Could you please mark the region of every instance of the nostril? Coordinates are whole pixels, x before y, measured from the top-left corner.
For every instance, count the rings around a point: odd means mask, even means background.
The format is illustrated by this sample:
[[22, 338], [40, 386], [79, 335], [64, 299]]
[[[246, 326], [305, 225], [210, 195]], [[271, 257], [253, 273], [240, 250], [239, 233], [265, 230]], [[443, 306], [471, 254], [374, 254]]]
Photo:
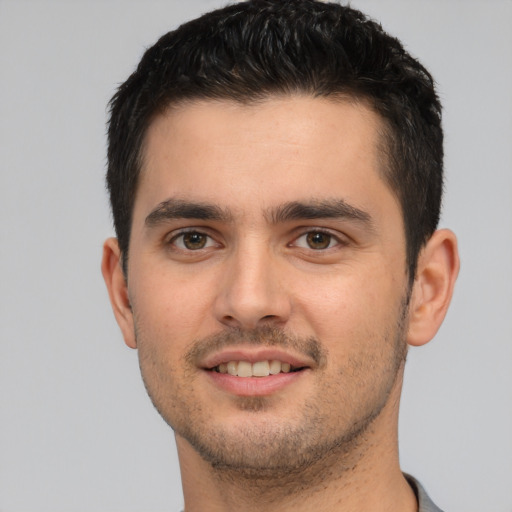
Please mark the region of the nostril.
[[232, 325], [233, 323], [237, 323], [235, 318], [233, 316], [229, 315], [224, 315], [226, 316], [223, 316], [222, 320], [225, 324]]

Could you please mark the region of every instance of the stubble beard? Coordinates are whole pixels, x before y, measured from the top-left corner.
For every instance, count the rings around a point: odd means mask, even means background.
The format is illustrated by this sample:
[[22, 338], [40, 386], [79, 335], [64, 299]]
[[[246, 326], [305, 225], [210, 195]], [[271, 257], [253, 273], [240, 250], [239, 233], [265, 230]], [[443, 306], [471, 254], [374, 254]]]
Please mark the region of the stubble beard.
[[[341, 396], [340, 403], [329, 403], [329, 398], [340, 396], [339, 388], [332, 382], [327, 382], [321, 396], [304, 404], [301, 416], [293, 421], [283, 421], [273, 397], [236, 397], [235, 402], [238, 409], [252, 414], [255, 421], [225, 430], [215, 415], [208, 416], [199, 404], [190, 401], [190, 391], [195, 383], [191, 364], [204, 352], [220, 349], [236, 340], [267, 346], [291, 347], [314, 358], [321, 371], [328, 355], [317, 340], [290, 336], [279, 329], [264, 327], [249, 331], [232, 330], [198, 341], [184, 358], [184, 363], [189, 372], [183, 382], [167, 386], [173, 377], [158, 364], [156, 353], [139, 354], [143, 380], [154, 406], [179, 437], [185, 439], [212, 468], [220, 479], [233, 481], [248, 480], [269, 490], [276, 486], [282, 494], [286, 492], [286, 482], [290, 482], [290, 492], [295, 492], [300, 481], [310, 486], [321, 482], [335, 471], [339, 474], [354, 469], [368, 448], [367, 438], [371, 436], [372, 426], [388, 402], [392, 392], [401, 378], [407, 352], [405, 338], [408, 301], [407, 296], [402, 303], [399, 317], [394, 330], [375, 342], [380, 342], [389, 349], [389, 343], [393, 346], [384, 381], [373, 383], [380, 388], [370, 399], [350, 404], [351, 397]], [[333, 420], [333, 408], [359, 409], [355, 417], [337, 422]], [[258, 414], [276, 410], [276, 422], [264, 424], [258, 420]], [[160, 376], [161, 384], [155, 387], [145, 376], [149, 367]], [[357, 371], [349, 367], [343, 369], [339, 377], [345, 379]], [[351, 382], [356, 396], [359, 382]], [[371, 368], [376, 361], [367, 361], [363, 366]], [[368, 379], [378, 379], [383, 376], [364, 375]], [[355, 361], [354, 366], [360, 365], [361, 361]]]

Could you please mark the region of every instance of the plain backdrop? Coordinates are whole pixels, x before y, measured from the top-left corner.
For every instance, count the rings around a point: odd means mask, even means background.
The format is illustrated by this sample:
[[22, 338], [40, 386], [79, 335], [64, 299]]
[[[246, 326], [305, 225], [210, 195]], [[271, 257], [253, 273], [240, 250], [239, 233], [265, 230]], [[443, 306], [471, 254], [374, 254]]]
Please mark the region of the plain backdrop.
[[[119, 83], [126, 79], [143, 53], [159, 36], [186, 20], [225, 3], [218, 0], [184, 1], [0, 0], [0, 212], [1, 218], [0, 349], [0, 512], [175, 512], [182, 506], [181, 485], [172, 432], [152, 408], [140, 380], [136, 353], [125, 347], [113, 317], [99, 270], [102, 241], [113, 233], [104, 184], [106, 104]], [[427, 346], [410, 351], [401, 411], [400, 442], [402, 468], [418, 477], [445, 512], [512, 512], [512, 2], [507, 0], [455, 1], [443, 0], [359, 0], [351, 3], [376, 18], [433, 72], [445, 107], [446, 157], [446, 195], [442, 225], [454, 229], [459, 237], [462, 267], [451, 310], [437, 338]]]

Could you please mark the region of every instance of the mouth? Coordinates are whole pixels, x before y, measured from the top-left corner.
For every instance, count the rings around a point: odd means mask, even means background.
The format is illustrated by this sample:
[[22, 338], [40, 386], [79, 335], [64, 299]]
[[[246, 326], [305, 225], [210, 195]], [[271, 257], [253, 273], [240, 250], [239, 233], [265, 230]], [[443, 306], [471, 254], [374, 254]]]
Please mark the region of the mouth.
[[203, 370], [213, 384], [229, 394], [239, 396], [267, 396], [281, 391], [292, 384], [297, 383], [314, 369], [314, 361], [304, 356], [297, 356], [288, 351], [275, 348], [232, 347], [214, 354], [204, 360], [201, 366]]
[[219, 364], [207, 370], [222, 374], [226, 374], [232, 376], [245, 378], [252, 377], [266, 377], [274, 375], [299, 372], [308, 368], [307, 366], [294, 366], [290, 363], [281, 361], [277, 359], [272, 359], [268, 360], [263, 360], [252, 362], [245, 360], [230, 360]]

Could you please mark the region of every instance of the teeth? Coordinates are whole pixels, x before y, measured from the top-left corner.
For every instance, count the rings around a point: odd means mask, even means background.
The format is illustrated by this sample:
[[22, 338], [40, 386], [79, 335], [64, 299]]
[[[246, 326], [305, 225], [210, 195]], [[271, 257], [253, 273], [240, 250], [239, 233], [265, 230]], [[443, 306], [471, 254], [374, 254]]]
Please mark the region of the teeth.
[[241, 377], [264, 377], [281, 373], [289, 373], [291, 370], [291, 365], [288, 363], [283, 363], [278, 360], [272, 360], [268, 361], [259, 361], [251, 364], [249, 361], [230, 361], [226, 363], [222, 363], [213, 369], [221, 373]]
[[281, 372], [281, 362], [277, 360], [271, 360], [270, 363], [269, 373], [273, 375]]
[[252, 364], [246, 361], [240, 361], [238, 364], [238, 368], [237, 375], [240, 377], [251, 377], [252, 375]]
[[270, 368], [269, 363], [268, 361], [260, 361], [262, 362], [257, 362], [252, 365], [252, 375], [258, 377], [263, 377], [268, 376], [270, 372]]
[[227, 363], [227, 372], [228, 374], [233, 376], [237, 376], [238, 365], [237, 362], [233, 361], [231, 361]]

